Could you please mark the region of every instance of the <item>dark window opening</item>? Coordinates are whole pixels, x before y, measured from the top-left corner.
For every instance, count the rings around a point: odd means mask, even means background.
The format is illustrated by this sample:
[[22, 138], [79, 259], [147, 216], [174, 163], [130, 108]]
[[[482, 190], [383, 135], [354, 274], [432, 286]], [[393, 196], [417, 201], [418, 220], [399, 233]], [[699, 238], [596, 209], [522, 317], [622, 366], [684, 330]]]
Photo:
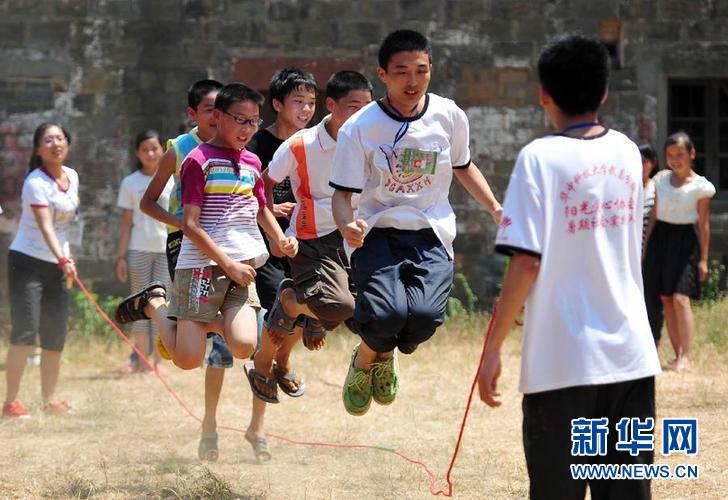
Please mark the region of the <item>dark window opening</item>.
[[695, 166], [696, 172], [707, 177], [719, 189], [728, 190], [728, 79], [694, 80], [680, 80], [676, 79], [669, 82], [668, 110], [668, 134], [681, 130], [689, 134], [693, 140], [697, 151]]

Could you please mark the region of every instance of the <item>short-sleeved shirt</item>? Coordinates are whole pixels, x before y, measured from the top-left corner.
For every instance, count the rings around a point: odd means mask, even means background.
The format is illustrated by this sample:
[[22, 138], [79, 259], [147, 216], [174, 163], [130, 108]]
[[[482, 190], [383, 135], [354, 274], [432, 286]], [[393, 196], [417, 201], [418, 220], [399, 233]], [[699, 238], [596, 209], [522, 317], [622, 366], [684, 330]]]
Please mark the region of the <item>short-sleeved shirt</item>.
[[[165, 249], [167, 234], [164, 224], [142, 213], [140, 209], [140, 202], [153, 177], [144, 174], [141, 170], [137, 170], [123, 179], [120, 188], [117, 201], [117, 207], [132, 211], [132, 226], [128, 249], [133, 250], [157, 253], [164, 253]], [[157, 202], [166, 211], [169, 206], [169, 199], [174, 187], [174, 180], [170, 177]]]
[[657, 204], [657, 219], [666, 222], [674, 224], [695, 224], [698, 220], [698, 199], [711, 198], [715, 195], [716, 190], [712, 183], [702, 176], [697, 175], [690, 181], [679, 187], [674, 187], [671, 183], [672, 171], [667, 169], [659, 172], [653, 177], [656, 192]]
[[[172, 149], [175, 151], [175, 171], [172, 176], [174, 183], [174, 187], [169, 197], [169, 205], [168, 212], [178, 218], [182, 218], [183, 208], [181, 202], [181, 186], [179, 177], [181, 166], [184, 160], [189, 152], [203, 142], [198, 135], [198, 127], [194, 127], [192, 130], [167, 141], [167, 150]], [[171, 225], [167, 225], [167, 233], [173, 233], [179, 231], [179, 228]]]
[[[468, 119], [463, 111], [451, 100], [430, 93], [426, 94], [424, 107], [418, 115], [406, 118], [392, 113], [379, 101], [373, 102], [358, 111], [339, 130], [333, 169], [330, 184], [336, 189], [360, 194], [357, 217], [364, 219], [370, 228], [381, 227], [409, 230], [417, 230], [431, 227], [437, 235], [451, 257], [456, 230], [455, 215], [448, 199], [454, 169], [468, 167], [470, 160]], [[403, 137], [395, 143], [395, 139], [408, 124], [407, 130]], [[348, 253], [353, 250], [347, 245]]]
[[520, 252], [541, 256], [539, 273], [526, 302], [522, 350], [520, 390], [526, 394], [582, 385], [606, 384], [648, 377], [661, 371], [645, 308], [641, 270], [642, 208], [642, 166], [639, 150], [633, 142], [619, 132], [609, 130], [590, 139], [550, 136], [530, 142], [519, 154], [505, 195], [504, 210], [496, 240], [496, 250], [506, 254]]
[[[261, 162], [261, 169], [264, 170], [269, 167], [269, 164], [275, 153], [284, 141], [274, 135], [268, 129], [262, 129], [257, 132], [253, 136], [246, 147], [250, 151], [256, 154]], [[273, 203], [277, 204], [288, 203], [295, 203], [295, 199], [291, 187], [290, 178], [285, 178], [280, 183], [273, 187]], [[281, 217], [276, 219], [280, 225], [281, 229], [285, 232], [289, 226], [290, 222], [288, 218]]]
[[[191, 203], [200, 207], [199, 224], [221, 250], [235, 261], [253, 260], [257, 268], [269, 257], [257, 224], [258, 208], [265, 205], [265, 195], [258, 156], [244, 149], [239, 151], [203, 143], [188, 154], [182, 166], [181, 177], [183, 206]], [[197, 248], [189, 238], [184, 235], [176, 269], [198, 268], [217, 264]]]
[[21, 197], [22, 209], [18, 230], [9, 248], [41, 260], [54, 263], [58, 260], [50, 250], [36, 221], [32, 208], [46, 207], [50, 210], [53, 228], [64, 255], [70, 256], [69, 234], [72, 222], [76, 217], [79, 205], [79, 198], [78, 194], [79, 180], [77, 171], [63, 165], [62, 169], [69, 181], [68, 189], [62, 189], [56, 180], [41, 168], [34, 169], [26, 178], [23, 184]]
[[302, 239], [311, 239], [325, 236], [337, 229], [332, 213], [331, 201], [334, 190], [329, 184], [336, 145], [336, 141], [328, 134], [325, 124], [329, 120], [330, 114], [314, 127], [301, 130], [282, 143], [274, 155], [268, 167], [268, 174], [274, 181], [279, 182], [286, 178], [290, 178], [291, 189], [295, 197], [296, 206], [291, 217], [291, 223], [285, 234]]

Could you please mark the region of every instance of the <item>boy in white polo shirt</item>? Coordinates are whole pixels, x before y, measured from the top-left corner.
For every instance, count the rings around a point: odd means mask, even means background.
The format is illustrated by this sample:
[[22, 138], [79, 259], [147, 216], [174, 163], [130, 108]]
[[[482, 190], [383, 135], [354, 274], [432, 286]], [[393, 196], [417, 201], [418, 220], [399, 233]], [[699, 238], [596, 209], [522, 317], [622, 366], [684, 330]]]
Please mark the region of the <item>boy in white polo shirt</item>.
[[[387, 88], [386, 97], [368, 106], [352, 117], [340, 130], [330, 184], [336, 189], [332, 202], [334, 218], [347, 244], [357, 296], [352, 325], [363, 340], [354, 351], [343, 393], [344, 406], [351, 415], [363, 415], [368, 409], [372, 399], [381, 404], [391, 403], [396, 396], [399, 382], [394, 350], [409, 354], [430, 337], [443, 322], [453, 275], [453, 242], [455, 235], [455, 215], [448, 200], [451, 182], [454, 175], [474, 198], [497, 219], [500, 209], [484, 177], [470, 159], [468, 121], [464, 112], [452, 101], [427, 92], [431, 74], [431, 48], [429, 40], [418, 32], [402, 30], [387, 35], [380, 48], [378, 75]], [[356, 220], [352, 209], [351, 196], [361, 192]]]
[[[343, 250], [343, 241], [332, 216], [331, 200], [334, 190], [329, 184], [338, 131], [346, 120], [372, 100], [372, 85], [362, 74], [352, 71], [341, 71], [331, 76], [326, 86], [325, 103], [330, 113], [317, 126], [299, 131], [283, 143], [278, 149], [264, 174], [268, 201], [274, 186], [289, 176], [296, 202], [286, 234], [299, 240], [299, 253], [289, 260], [292, 278], [281, 283], [274, 305], [269, 313], [261, 348], [254, 358], [255, 370], [249, 362], [247, 368], [254, 393], [266, 402], [276, 402], [275, 386], [263, 380], [281, 368], [272, 366], [275, 350], [284, 348], [281, 342], [285, 335], [292, 335], [297, 317], [304, 314], [303, 340], [305, 347], [316, 351], [324, 345], [326, 332], [334, 329], [342, 322], [350, 318], [354, 308], [354, 298], [350, 290], [348, 260]], [[291, 392], [287, 386], [279, 382], [280, 388], [290, 395], [299, 395], [298, 391]], [[282, 373], [275, 376], [280, 381]]]
[[[496, 250], [513, 256], [502, 289], [502, 293], [479, 379], [480, 397], [491, 407], [500, 406], [496, 385], [501, 372], [500, 348], [523, 303], [525, 307], [520, 389], [523, 393], [523, 439], [530, 484], [530, 498], [584, 499], [588, 481], [572, 477], [570, 464], [651, 464], [652, 450], [640, 451], [636, 456], [616, 449], [618, 421], [625, 418], [654, 419], [654, 376], [661, 371], [643, 300], [640, 256], [642, 235], [642, 164], [638, 147], [624, 135], [601, 125], [597, 120], [598, 107], [606, 99], [610, 60], [600, 41], [569, 34], [546, 45], [539, 58], [540, 102], [558, 133], [531, 142], [520, 152], [506, 193], [505, 206], [496, 241]], [[612, 480], [589, 481], [592, 498], [650, 499], [649, 480]], [[575, 421], [608, 418], [606, 445], [587, 456], [572, 440]]]

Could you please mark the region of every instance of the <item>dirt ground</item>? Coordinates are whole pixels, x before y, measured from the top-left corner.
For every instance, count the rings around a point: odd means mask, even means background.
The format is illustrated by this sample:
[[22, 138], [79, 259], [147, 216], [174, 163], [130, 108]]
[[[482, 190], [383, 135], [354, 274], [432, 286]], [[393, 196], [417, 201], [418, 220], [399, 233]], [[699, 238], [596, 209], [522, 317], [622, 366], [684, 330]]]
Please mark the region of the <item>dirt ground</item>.
[[[268, 465], [258, 465], [241, 433], [220, 431], [220, 460], [215, 463], [201, 463], [195, 458], [200, 426], [183, 412], [152, 375], [117, 375], [127, 349], [116, 341], [109, 350], [103, 342], [81, 342], [71, 336], [62, 370], [58, 394], [73, 405], [71, 414], [50, 417], [39, 412], [39, 369], [28, 367], [20, 397], [33, 411], [30, 421], [0, 420], [0, 498], [116, 498], [421, 499], [430, 498], [425, 470], [383, 450], [339, 449], [293, 445], [269, 438], [273, 459]], [[393, 448], [426, 463], [438, 476], [438, 488], [447, 486], [444, 479], [480, 351], [487, 318], [480, 316], [453, 320], [411, 357], [401, 356], [402, 386], [396, 403], [388, 407], [373, 406], [367, 416], [355, 418], [344, 412], [340, 394], [355, 336], [337, 331], [321, 353], [295, 350], [295, 365], [307, 380], [307, 395], [296, 400], [283, 396], [281, 405], [269, 406], [267, 425], [270, 432], [301, 440], [379, 445]], [[724, 303], [712, 311], [698, 311], [699, 336], [692, 373], [663, 373], [657, 383], [658, 417], [697, 417], [700, 423], [698, 457], [656, 456], [657, 463], [699, 463], [699, 480], [653, 480], [653, 498], [698, 499], [728, 498], [728, 368], [725, 337], [728, 306]], [[517, 392], [519, 333], [514, 331], [507, 342], [502, 381], [503, 407], [493, 410], [475, 401], [453, 477], [455, 498], [527, 498], [528, 484], [521, 442], [521, 395]], [[217, 423], [245, 429], [249, 416], [251, 395], [239, 362], [227, 373]], [[203, 371], [184, 372], [166, 364], [166, 378], [197, 413], [202, 413]], [[666, 340], [661, 350], [662, 360], [668, 360], [669, 348]], [[0, 363], [4, 362], [6, 344], [0, 345]], [[659, 431], [655, 443], [662, 443]]]

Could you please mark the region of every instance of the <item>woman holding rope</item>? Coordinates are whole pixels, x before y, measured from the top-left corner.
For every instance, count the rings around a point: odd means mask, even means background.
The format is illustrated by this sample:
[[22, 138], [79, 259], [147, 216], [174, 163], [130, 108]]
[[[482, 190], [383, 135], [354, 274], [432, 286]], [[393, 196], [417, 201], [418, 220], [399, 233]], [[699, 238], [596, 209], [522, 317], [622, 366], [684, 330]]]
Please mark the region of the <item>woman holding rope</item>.
[[29, 416], [27, 409], [17, 398], [26, 360], [33, 350], [38, 334], [41, 348], [41, 376], [42, 410], [47, 413], [63, 413], [71, 409], [67, 402], [54, 398], [60, 367], [60, 360], [66, 337], [69, 308], [69, 295], [66, 281], [76, 276], [76, 266], [70, 258], [69, 228], [76, 216], [79, 203], [78, 191], [79, 179], [76, 171], [64, 165], [70, 149], [70, 136], [63, 126], [55, 123], [43, 123], [35, 130], [29, 171], [22, 188], [22, 212], [18, 231], [9, 249], [8, 260], [9, 293], [12, 329], [6, 362], [6, 394], [2, 414], [7, 417], [25, 418]]

